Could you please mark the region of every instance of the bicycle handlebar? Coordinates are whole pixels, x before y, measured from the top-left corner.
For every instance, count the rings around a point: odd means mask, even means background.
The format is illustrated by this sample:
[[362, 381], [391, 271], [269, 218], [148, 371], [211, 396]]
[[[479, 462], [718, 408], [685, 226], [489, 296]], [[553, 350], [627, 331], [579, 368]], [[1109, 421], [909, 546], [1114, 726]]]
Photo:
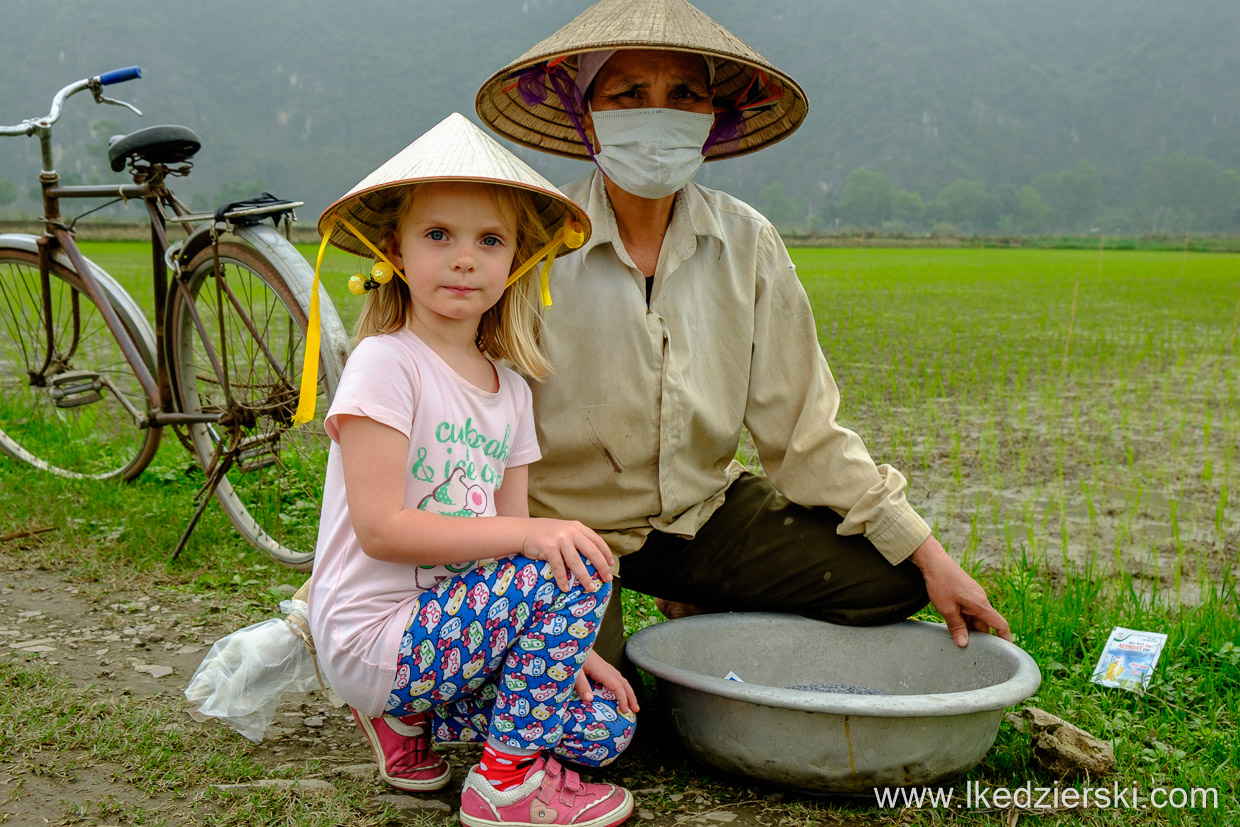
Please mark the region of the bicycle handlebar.
[[31, 135], [40, 129], [46, 129], [59, 120], [64, 101], [76, 93], [88, 89], [95, 91], [97, 102], [113, 102], [101, 97], [98, 92], [99, 87], [123, 82], [141, 77], [140, 66], [131, 66], [74, 82], [64, 87], [54, 97], [47, 117], [27, 119], [19, 124], [11, 126], [0, 126], [0, 136], [20, 136]]
[[136, 65], [107, 72], [98, 76], [99, 83], [105, 86], [140, 78], [141, 74], [140, 67]]

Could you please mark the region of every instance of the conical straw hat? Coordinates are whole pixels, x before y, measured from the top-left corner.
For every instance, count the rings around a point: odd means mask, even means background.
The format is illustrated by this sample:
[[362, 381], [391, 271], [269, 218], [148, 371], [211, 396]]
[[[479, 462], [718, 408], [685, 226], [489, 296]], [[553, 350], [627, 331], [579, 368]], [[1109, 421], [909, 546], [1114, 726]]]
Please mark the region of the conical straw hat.
[[384, 217], [379, 199], [385, 190], [417, 183], [465, 182], [517, 187], [533, 194], [537, 211], [551, 240], [509, 275], [509, 285], [543, 260], [540, 278], [543, 304], [551, 305], [547, 274], [553, 259], [582, 245], [589, 238], [591, 226], [586, 212], [549, 182], [458, 113], [454, 113], [382, 165], [325, 210], [318, 221], [318, 229], [322, 238], [314, 272], [298, 407], [292, 421], [295, 425], [307, 423], [314, 416], [320, 339], [319, 275], [327, 243], [364, 257], [375, 257], [392, 264], [381, 251], [386, 246]]
[[[459, 113], [453, 113], [370, 174], [324, 211], [318, 222], [318, 231], [335, 247], [366, 257], [374, 257], [369, 248], [337, 220], [345, 219], [378, 248], [384, 249], [386, 241], [382, 236], [383, 217], [378, 210], [382, 191], [415, 183], [444, 182], [474, 182], [517, 187], [533, 193], [540, 217], [552, 236], [567, 218], [577, 221], [586, 240], [590, 234], [590, 223], [585, 211], [539, 174]], [[572, 251], [567, 247], [560, 247], [557, 256]]]
[[724, 141], [711, 146], [706, 155], [706, 161], [746, 154], [782, 140], [796, 130], [808, 113], [808, 98], [797, 83], [707, 15], [684, 0], [602, 0], [485, 81], [476, 98], [476, 109], [484, 123], [501, 135], [525, 146], [563, 156], [586, 159], [590, 158], [559, 97], [551, 91], [542, 103], [527, 105], [515, 81], [523, 71], [561, 61], [566, 70], [575, 77], [578, 53], [619, 49], [659, 49], [697, 53], [715, 58], [714, 86], [716, 107], [734, 104], [738, 96], [753, 88], [755, 69], [766, 75], [768, 92], [783, 91], [778, 98], [762, 108], [745, 113], [745, 130], [739, 141]]

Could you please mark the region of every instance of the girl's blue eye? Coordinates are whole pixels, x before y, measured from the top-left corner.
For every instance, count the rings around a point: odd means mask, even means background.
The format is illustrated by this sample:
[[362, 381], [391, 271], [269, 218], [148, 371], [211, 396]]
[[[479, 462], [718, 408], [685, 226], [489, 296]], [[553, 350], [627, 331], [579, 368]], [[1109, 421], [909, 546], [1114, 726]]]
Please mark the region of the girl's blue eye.
[[502, 245], [502, 239], [495, 236], [489, 236], [484, 238], [482, 243], [487, 246], [493, 247]]
[[429, 239], [436, 241], [442, 241], [447, 237], [443, 230], [433, 229], [427, 233]]

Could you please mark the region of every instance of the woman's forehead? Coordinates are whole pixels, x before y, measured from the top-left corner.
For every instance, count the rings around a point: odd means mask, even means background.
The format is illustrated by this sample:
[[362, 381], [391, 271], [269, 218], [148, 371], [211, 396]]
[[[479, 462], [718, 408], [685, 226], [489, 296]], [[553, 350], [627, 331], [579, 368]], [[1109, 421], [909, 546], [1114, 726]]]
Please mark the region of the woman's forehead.
[[708, 73], [704, 56], [694, 53], [664, 50], [617, 50], [600, 69], [596, 78], [596, 84], [620, 79], [651, 82], [656, 78], [662, 76], [679, 81], [697, 82], [703, 84], [708, 84]]

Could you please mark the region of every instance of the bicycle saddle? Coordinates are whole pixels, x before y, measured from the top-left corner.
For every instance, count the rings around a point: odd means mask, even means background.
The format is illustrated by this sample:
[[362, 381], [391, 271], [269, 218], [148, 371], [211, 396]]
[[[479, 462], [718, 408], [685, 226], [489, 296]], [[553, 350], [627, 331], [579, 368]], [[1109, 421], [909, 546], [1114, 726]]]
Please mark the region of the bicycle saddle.
[[122, 172], [130, 156], [154, 164], [178, 163], [189, 159], [200, 149], [201, 141], [194, 131], [187, 127], [175, 125], [160, 125], [141, 129], [124, 136], [113, 136], [109, 141], [108, 155], [113, 172]]

